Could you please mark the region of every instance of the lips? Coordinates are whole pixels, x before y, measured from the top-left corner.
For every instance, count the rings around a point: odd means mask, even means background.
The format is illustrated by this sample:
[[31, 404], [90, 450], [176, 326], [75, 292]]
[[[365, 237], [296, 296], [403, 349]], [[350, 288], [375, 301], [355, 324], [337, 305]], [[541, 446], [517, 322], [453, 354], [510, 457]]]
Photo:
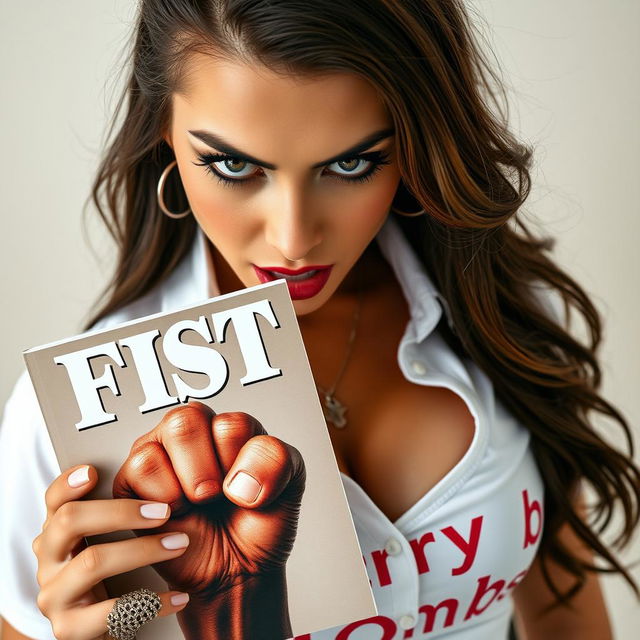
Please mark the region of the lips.
[[261, 283], [270, 282], [279, 279], [285, 279], [292, 299], [306, 299], [317, 295], [322, 289], [326, 283], [330, 275], [333, 265], [314, 265], [295, 270], [290, 269], [278, 266], [260, 267], [256, 265], [252, 265]]

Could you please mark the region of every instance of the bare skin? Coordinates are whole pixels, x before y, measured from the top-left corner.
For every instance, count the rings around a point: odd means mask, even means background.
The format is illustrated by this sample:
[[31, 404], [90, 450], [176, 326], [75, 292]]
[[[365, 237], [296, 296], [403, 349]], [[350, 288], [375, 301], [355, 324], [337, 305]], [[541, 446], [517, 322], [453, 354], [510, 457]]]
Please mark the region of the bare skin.
[[[367, 150], [387, 152], [389, 164], [382, 165], [367, 182], [347, 182], [336, 177], [364, 175], [371, 166], [367, 161], [345, 160], [314, 168], [315, 164], [339, 154], [372, 133], [392, 127], [392, 121], [377, 93], [365, 80], [351, 74], [332, 74], [324, 77], [284, 78], [260, 67], [218, 62], [199, 56], [192, 59], [189, 94], [173, 96], [173, 118], [163, 138], [173, 149], [194, 217], [208, 238], [221, 293], [260, 283], [251, 264], [294, 268], [318, 264], [334, 264], [329, 281], [315, 297], [293, 301], [315, 378], [323, 386], [331, 385], [344, 354], [323, 345], [346, 345], [359, 282], [364, 282], [365, 294], [358, 337], [340, 389], [340, 397], [349, 407], [349, 430], [330, 432], [340, 469], [355, 478], [392, 521], [399, 516], [458, 462], [470, 445], [475, 426], [466, 406], [459, 396], [440, 388], [416, 386], [405, 380], [397, 365], [397, 345], [409, 318], [403, 294], [392, 272], [372, 242], [386, 218], [400, 178], [393, 135], [380, 140]], [[160, 533], [118, 542], [101, 551], [85, 601], [76, 599], [77, 583], [84, 578], [82, 564], [68, 559], [49, 560], [37, 538], [33, 547], [39, 561], [39, 581], [57, 587], [43, 590], [66, 602], [65, 614], [56, 618], [63, 631], [82, 615], [87, 639], [103, 637], [106, 616], [114, 602], [107, 599], [101, 579], [124, 570], [122, 565], [139, 566], [180, 558], [185, 549], [168, 552], [159, 545]], [[52, 483], [47, 495], [48, 516], [42, 535], [69, 543], [69, 514], [82, 523], [93, 514], [91, 501], [79, 500], [97, 480], [92, 468], [90, 484], [77, 490], [65, 485], [69, 469]], [[532, 639], [542, 627], [547, 637], [566, 637], [575, 620], [560, 614], [544, 624], [524, 604], [529, 601], [543, 602], [549, 595], [539, 580], [519, 584], [523, 631]], [[278, 168], [270, 169], [249, 163], [217, 161], [209, 167], [230, 178], [248, 180], [229, 189], [201, 165], [198, 153], [220, 154], [189, 131], [213, 131], [237, 149]], [[104, 510], [104, 531], [153, 528], [165, 523], [145, 521], [139, 514], [139, 500], [124, 497], [111, 501], [114, 507]], [[606, 628], [606, 614], [596, 580], [579, 606], [599, 623], [598, 632]], [[46, 616], [56, 605], [49, 594], [38, 601]], [[160, 615], [172, 614], [184, 608], [171, 606], [167, 592]], [[381, 343], [375, 327], [385, 323], [388, 338]], [[580, 637], [586, 640], [597, 637], [582, 629]], [[253, 595], [241, 593], [235, 603]], [[77, 537], [87, 533], [80, 529], [73, 532]], [[438, 456], [429, 455], [437, 444]]]

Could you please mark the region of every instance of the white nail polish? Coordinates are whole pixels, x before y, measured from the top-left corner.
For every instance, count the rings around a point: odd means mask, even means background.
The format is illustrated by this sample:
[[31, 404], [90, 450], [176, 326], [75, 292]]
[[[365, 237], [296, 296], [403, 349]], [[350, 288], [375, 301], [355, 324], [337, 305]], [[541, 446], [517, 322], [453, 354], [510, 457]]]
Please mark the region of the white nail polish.
[[68, 476], [68, 483], [71, 487], [76, 488], [85, 484], [89, 481], [89, 466], [83, 466], [76, 470]]
[[140, 506], [140, 512], [143, 517], [150, 519], [164, 519], [168, 513], [169, 505], [165, 503], [148, 503]]
[[188, 546], [189, 542], [189, 539], [187, 535], [183, 533], [176, 534], [170, 535], [161, 539], [161, 543], [164, 548], [171, 550], [180, 549]]
[[171, 596], [170, 601], [173, 606], [179, 606], [189, 601], [189, 593], [178, 593], [180, 594], [175, 594]]

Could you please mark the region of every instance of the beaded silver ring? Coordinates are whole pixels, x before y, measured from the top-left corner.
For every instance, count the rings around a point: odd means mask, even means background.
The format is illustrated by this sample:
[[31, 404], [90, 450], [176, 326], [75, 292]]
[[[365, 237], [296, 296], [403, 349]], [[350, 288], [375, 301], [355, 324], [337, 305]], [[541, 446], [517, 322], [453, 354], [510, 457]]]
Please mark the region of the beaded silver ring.
[[108, 633], [117, 640], [135, 640], [137, 631], [142, 625], [156, 617], [161, 607], [161, 598], [154, 592], [146, 588], [142, 588], [123, 595], [118, 598], [107, 617]]

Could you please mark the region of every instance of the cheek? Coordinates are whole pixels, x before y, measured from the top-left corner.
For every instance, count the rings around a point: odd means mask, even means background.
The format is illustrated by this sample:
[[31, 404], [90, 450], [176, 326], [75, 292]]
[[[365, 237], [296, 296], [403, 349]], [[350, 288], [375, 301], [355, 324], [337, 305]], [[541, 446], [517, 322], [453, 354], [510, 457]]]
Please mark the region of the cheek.
[[212, 176], [202, 167], [196, 167], [187, 171], [187, 175], [181, 177], [186, 194], [187, 193], [192, 209], [198, 218], [202, 218], [215, 211], [227, 211], [231, 198], [226, 194], [223, 186], [219, 184], [216, 178]]
[[366, 244], [374, 237], [386, 219], [399, 179], [393, 176], [384, 180], [380, 180], [374, 185], [364, 184], [361, 189], [354, 187], [352, 196], [343, 198], [340, 207], [341, 213], [338, 217], [341, 236], [347, 241], [358, 238]]
[[250, 217], [243, 214], [242, 199], [235, 196], [232, 188], [226, 189], [214, 178], [206, 174], [202, 176], [190, 176], [183, 178], [183, 184], [188, 197], [195, 218], [206, 234], [220, 249], [242, 242], [254, 232], [249, 223]]

